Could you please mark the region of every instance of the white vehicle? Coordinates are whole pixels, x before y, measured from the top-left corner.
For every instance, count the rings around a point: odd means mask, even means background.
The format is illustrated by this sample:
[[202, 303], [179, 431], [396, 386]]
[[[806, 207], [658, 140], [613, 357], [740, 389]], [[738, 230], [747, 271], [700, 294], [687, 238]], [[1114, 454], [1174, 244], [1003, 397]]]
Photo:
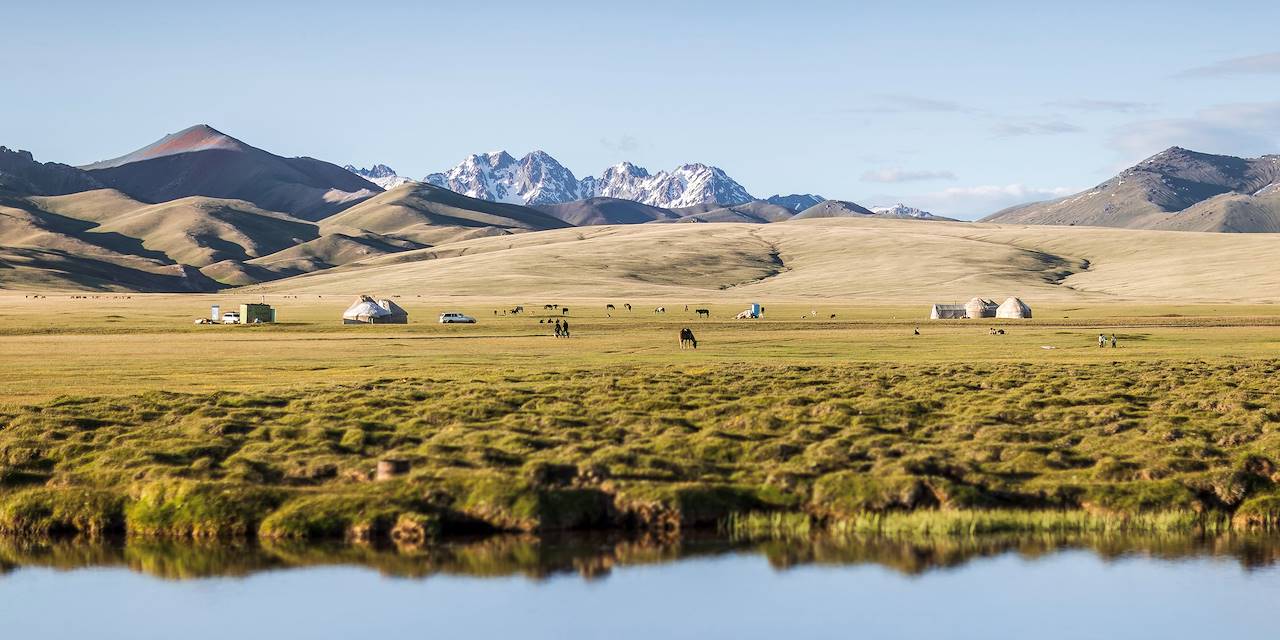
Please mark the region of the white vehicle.
[[222, 324], [237, 324], [241, 322], [241, 320], [239, 312], [233, 311], [228, 311], [222, 315]]
[[476, 323], [476, 319], [461, 313], [449, 312], [440, 314], [439, 323], [445, 324], [454, 323]]

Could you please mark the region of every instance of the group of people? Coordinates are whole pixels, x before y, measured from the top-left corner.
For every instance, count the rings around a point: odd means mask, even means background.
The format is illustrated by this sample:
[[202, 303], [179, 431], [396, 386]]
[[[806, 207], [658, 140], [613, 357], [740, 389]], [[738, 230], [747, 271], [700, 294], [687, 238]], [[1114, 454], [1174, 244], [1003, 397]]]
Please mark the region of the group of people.
[[[1099, 334], [1098, 339], [1098, 347], [1103, 348], [1107, 346], [1108, 338], [1103, 334]], [[1118, 343], [1116, 335], [1112, 334], [1109, 339], [1110, 345], [1112, 348], [1116, 348]]]
[[566, 338], [570, 337], [569, 324], [567, 320], [556, 319], [554, 326], [554, 336], [557, 338]]

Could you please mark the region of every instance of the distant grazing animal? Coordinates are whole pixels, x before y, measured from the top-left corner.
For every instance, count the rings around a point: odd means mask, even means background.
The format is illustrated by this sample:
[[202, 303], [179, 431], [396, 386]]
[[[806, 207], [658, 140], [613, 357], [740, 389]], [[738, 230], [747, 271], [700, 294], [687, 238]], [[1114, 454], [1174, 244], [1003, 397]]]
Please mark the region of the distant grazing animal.
[[697, 350], [697, 341], [691, 329], [687, 328], [682, 328], [680, 332], [680, 347], [682, 351], [688, 347]]
[[632, 309], [632, 306], [628, 303], [626, 303], [625, 302], [624, 307], [629, 313]]
[[836, 314], [831, 314], [830, 317], [830, 319], [836, 319]]
[[914, 335], [919, 336], [920, 334], [919, 329], [917, 326], [914, 330]]
[[665, 307], [658, 307], [654, 309], [654, 313], [657, 314], [664, 314], [666, 311]]
[[612, 304], [607, 304], [606, 307], [606, 309], [611, 311], [614, 310], [615, 310], [615, 306]]
[[549, 310], [554, 309], [558, 307], [558, 305], [554, 304], [545, 304], [544, 306], [544, 310]]
[[561, 309], [562, 315], [568, 315], [569, 313], [569, 308], [565, 307]]
[[700, 317], [704, 317], [709, 318], [710, 313], [709, 309], [696, 309], [695, 312]]

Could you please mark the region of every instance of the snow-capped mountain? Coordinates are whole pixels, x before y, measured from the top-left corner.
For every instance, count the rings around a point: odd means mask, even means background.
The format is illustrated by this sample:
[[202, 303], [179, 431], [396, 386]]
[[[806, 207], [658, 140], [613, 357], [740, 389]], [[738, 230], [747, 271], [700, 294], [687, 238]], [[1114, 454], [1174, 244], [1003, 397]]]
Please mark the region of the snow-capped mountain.
[[817, 205], [826, 200], [824, 197], [814, 194], [794, 194], [786, 195], [776, 194], [766, 199], [766, 202], [784, 207], [796, 213]]
[[582, 199], [579, 183], [574, 174], [545, 152], [534, 151], [517, 160], [505, 151], [470, 155], [456, 166], [446, 172], [429, 174], [423, 181], [474, 198], [516, 204], [555, 204]]
[[518, 160], [504, 151], [469, 156], [451, 170], [426, 176], [425, 182], [476, 198], [509, 203], [539, 205], [564, 203], [595, 197], [607, 197], [630, 200], [658, 207], [671, 208], [711, 204], [731, 205], [752, 201], [752, 195], [718, 168], [701, 164], [682, 165], [673, 170], [651, 174], [643, 168], [625, 161], [607, 169], [602, 174], [578, 180], [573, 173], [545, 152], [535, 151]]
[[872, 207], [871, 211], [882, 217], [925, 219], [944, 219], [944, 218], [918, 208], [908, 206], [901, 203], [892, 206], [882, 207]]
[[369, 169], [359, 168], [349, 164], [342, 167], [346, 170], [360, 176], [373, 183], [381, 187], [385, 190], [389, 190], [404, 183], [411, 182], [412, 179], [397, 174], [394, 169], [384, 164], [376, 164]]

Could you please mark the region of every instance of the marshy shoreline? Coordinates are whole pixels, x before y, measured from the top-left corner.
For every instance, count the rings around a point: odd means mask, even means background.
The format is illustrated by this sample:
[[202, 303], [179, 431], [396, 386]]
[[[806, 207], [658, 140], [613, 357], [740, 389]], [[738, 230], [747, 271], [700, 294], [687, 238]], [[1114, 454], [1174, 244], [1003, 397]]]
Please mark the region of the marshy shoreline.
[[[146, 393], [120, 397], [61, 396], [45, 403], [2, 409], [0, 436], [0, 532], [21, 536], [61, 535], [422, 542], [456, 534], [588, 530], [679, 531], [705, 529], [850, 530], [875, 533], [1074, 532], [1218, 532], [1274, 529], [1280, 522], [1280, 398], [1271, 391], [1280, 360], [1035, 365], [1023, 363], [698, 367], [659, 365], [595, 367], [555, 371], [473, 370], [469, 379], [404, 378], [268, 392]], [[373, 472], [379, 460], [397, 460], [398, 472], [379, 482]]]

